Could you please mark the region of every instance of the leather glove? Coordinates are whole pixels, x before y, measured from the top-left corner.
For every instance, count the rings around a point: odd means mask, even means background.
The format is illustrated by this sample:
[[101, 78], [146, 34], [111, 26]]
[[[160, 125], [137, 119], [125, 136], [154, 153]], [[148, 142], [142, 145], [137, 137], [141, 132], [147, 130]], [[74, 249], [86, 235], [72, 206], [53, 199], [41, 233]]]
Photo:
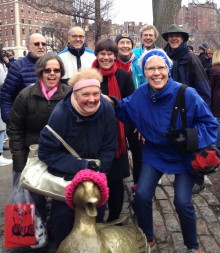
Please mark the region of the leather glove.
[[100, 168], [94, 160], [90, 160], [88, 163], [87, 168], [95, 171], [99, 171], [100, 169]]

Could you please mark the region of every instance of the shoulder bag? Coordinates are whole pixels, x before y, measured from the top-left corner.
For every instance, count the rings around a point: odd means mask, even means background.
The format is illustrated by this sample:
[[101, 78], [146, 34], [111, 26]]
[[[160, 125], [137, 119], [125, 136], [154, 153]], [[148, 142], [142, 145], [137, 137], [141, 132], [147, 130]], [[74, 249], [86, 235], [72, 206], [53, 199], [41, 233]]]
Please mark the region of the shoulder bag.
[[[21, 174], [20, 181], [20, 186], [27, 189], [32, 192], [61, 201], [65, 201], [65, 197], [64, 192], [65, 188], [70, 182], [74, 176], [73, 174], [71, 178], [71, 176], [67, 174], [53, 170], [48, 171], [48, 167], [46, 163], [42, 162], [38, 157], [38, 150], [39, 144], [34, 144], [29, 147], [30, 150], [27, 162]], [[63, 144], [70, 154], [78, 159], [82, 159], [75, 150], [71, 147], [48, 125], [46, 125], [47, 129]], [[94, 161], [100, 167], [100, 160], [96, 159], [85, 159], [89, 161]]]

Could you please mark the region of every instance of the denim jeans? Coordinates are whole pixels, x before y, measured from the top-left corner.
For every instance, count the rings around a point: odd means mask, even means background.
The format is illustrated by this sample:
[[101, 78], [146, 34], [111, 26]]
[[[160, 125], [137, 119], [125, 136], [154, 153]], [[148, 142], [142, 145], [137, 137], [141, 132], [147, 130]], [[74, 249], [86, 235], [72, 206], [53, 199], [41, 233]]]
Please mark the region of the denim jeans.
[[[174, 205], [179, 218], [183, 236], [184, 242], [188, 249], [196, 249], [199, 247], [197, 239], [196, 223], [196, 219], [195, 210], [192, 201], [192, 190], [194, 183], [194, 177], [190, 174], [187, 173], [183, 174], [175, 174], [174, 193]], [[135, 204], [138, 224], [145, 234], [148, 241], [152, 241], [154, 236], [153, 235], [153, 222], [152, 203], [152, 199], [155, 194], [155, 190], [158, 182], [161, 177], [162, 177], [163, 173], [146, 164], [143, 164], [140, 176], [138, 182], [135, 197]]]

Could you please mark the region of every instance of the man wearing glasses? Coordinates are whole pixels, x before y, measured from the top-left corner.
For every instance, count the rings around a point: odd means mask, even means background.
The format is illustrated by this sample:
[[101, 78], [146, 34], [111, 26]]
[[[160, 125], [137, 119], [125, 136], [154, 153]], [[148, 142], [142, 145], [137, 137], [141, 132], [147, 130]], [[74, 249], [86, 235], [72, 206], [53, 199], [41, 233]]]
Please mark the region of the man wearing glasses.
[[34, 69], [36, 61], [41, 57], [46, 54], [46, 38], [42, 34], [36, 33], [30, 36], [27, 42], [27, 46], [28, 54], [24, 57], [20, 59], [13, 63], [10, 67], [1, 91], [1, 113], [2, 119], [7, 125], [8, 121], [10, 112], [14, 101], [19, 92], [26, 87], [36, 82], [37, 78], [36, 74]]
[[75, 72], [82, 68], [90, 68], [93, 62], [96, 58], [94, 54], [93, 50], [88, 49], [85, 44], [85, 32], [81, 27], [77, 26], [71, 28], [70, 29], [68, 33], [68, 41], [67, 48], [57, 54], [61, 57], [61, 58], [64, 64], [65, 71], [65, 75], [62, 78], [62, 82], [67, 84], [68, 80], [70, 79]]

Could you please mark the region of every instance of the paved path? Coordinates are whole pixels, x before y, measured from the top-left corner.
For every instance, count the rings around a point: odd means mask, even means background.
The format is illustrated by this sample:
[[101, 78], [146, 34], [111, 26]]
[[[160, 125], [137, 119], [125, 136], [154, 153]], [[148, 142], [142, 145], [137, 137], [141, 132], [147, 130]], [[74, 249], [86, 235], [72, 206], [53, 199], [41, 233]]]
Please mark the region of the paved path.
[[[173, 205], [173, 176], [164, 175], [162, 179], [162, 186], [158, 186], [156, 192], [154, 203], [154, 222], [155, 236], [157, 245], [155, 250], [151, 253], [185, 253], [186, 249], [183, 244], [182, 236], [178, 220]], [[193, 200], [196, 208], [199, 240], [204, 253], [220, 253], [220, 204], [216, 197], [211, 192], [209, 189], [211, 183], [208, 179], [206, 183], [207, 187], [202, 193], [193, 196]], [[4, 207], [11, 191], [12, 179], [11, 166], [7, 166], [3, 167], [0, 167], [0, 253], [16, 253], [27, 252], [19, 249], [13, 250], [7, 250], [3, 248], [4, 213]], [[126, 195], [123, 210], [123, 214], [131, 214], [132, 212], [129, 206], [129, 200], [132, 196], [130, 189], [132, 184], [131, 177], [125, 180], [126, 186]], [[43, 250], [43, 249], [27, 251], [29, 252], [50, 253], [55, 253], [53, 243], [50, 243], [48, 247]], [[10, 158], [10, 152], [8, 151], [4, 155]]]

